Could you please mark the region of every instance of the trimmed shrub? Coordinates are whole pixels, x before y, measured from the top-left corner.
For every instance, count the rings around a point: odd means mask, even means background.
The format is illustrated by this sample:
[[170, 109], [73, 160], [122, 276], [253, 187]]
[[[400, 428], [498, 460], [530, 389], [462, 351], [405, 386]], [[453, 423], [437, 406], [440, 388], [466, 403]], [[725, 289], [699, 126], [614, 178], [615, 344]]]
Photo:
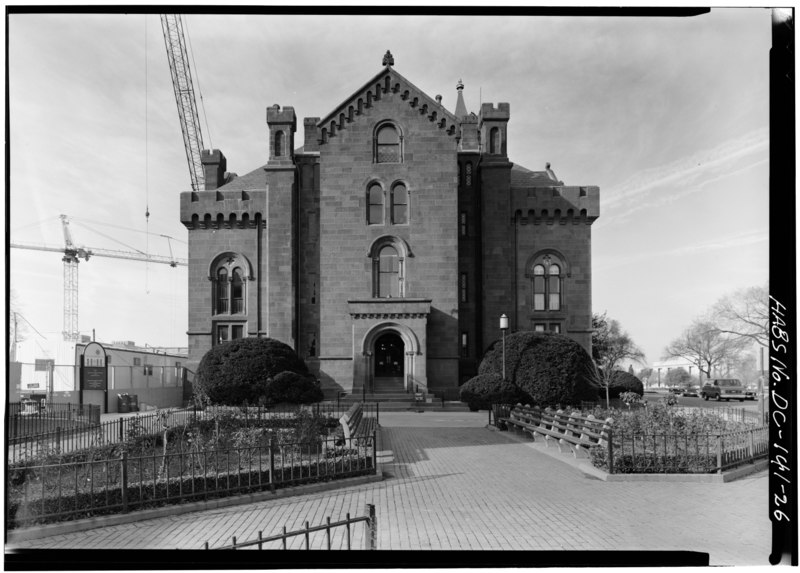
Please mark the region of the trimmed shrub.
[[[609, 396], [611, 399], [620, 397], [623, 392], [633, 392], [637, 394], [641, 397], [644, 393], [644, 384], [634, 375], [624, 371], [618, 370], [613, 373], [609, 389]], [[603, 390], [601, 393], [602, 398], [605, 399], [605, 394]]]
[[314, 378], [308, 375], [304, 375], [291, 371], [283, 371], [267, 382], [265, 390], [265, 400], [267, 404], [285, 403], [300, 404], [307, 404], [319, 402], [323, 399], [323, 393], [320, 387]]
[[[575, 404], [583, 400], [592, 401], [597, 399], [599, 388], [595, 368], [591, 358], [579, 343], [563, 335], [547, 332], [521, 331], [506, 337], [505, 348], [506, 378], [531, 397], [533, 402], [543, 406]], [[502, 346], [497, 340], [487, 351], [479, 368], [479, 375], [492, 374], [500, 375], [502, 371]]]
[[501, 375], [490, 373], [476, 376], [469, 380], [460, 387], [460, 398], [462, 402], [466, 402], [472, 411], [490, 408], [493, 403], [508, 403], [515, 404], [519, 402], [526, 403], [531, 402], [531, 397], [517, 386], [507, 380], [504, 382]]
[[292, 348], [282, 342], [268, 338], [243, 338], [215, 346], [204, 355], [198, 367], [195, 379], [195, 395], [205, 395], [211, 403], [226, 405], [256, 404], [262, 396], [267, 395], [267, 381], [284, 372], [291, 372], [308, 377], [308, 370], [303, 360], [299, 358]]

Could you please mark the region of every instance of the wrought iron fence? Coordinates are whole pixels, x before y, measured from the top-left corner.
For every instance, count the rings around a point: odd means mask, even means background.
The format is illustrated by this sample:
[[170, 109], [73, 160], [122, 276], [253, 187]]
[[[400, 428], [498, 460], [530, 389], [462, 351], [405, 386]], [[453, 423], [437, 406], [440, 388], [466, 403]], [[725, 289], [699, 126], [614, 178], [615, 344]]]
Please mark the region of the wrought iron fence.
[[202, 450], [182, 447], [177, 451], [158, 452], [154, 447], [148, 455], [131, 455], [124, 449], [116, 454], [111, 448], [103, 456], [98, 452], [80, 455], [80, 459], [68, 462], [30, 463], [11, 467], [7, 470], [7, 523], [9, 529], [26, 526], [117, 513], [126, 513], [131, 510], [192, 501], [197, 501], [333, 479], [374, 474], [376, 470], [376, 434], [373, 430], [372, 435], [354, 437], [339, 443], [324, 438], [303, 442], [277, 443], [273, 437], [266, 446]]
[[[289, 532], [283, 527], [282, 533], [263, 538], [263, 532], [259, 530], [257, 539], [238, 543], [236, 537], [232, 537], [232, 544], [212, 549], [217, 550], [235, 550], [251, 548], [264, 549], [264, 545], [280, 545], [280, 549], [287, 550], [287, 540], [303, 535], [305, 551], [311, 549], [311, 534], [325, 531], [325, 549], [331, 550], [336, 541], [344, 542], [346, 550], [352, 549], [352, 535], [351, 526], [364, 521], [366, 528], [364, 539], [365, 550], [377, 550], [377, 524], [375, 508], [374, 504], [366, 504], [366, 515], [352, 518], [348, 512], [345, 519], [332, 523], [330, 517], [326, 517], [326, 524], [310, 527], [308, 521], [305, 522], [305, 528]], [[331, 539], [336, 536], [333, 530], [337, 528], [344, 528], [343, 540]], [[203, 548], [210, 549], [208, 541]]]
[[88, 404], [87, 405], [52, 403], [41, 401], [27, 400], [21, 402], [9, 403], [7, 407], [8, 420], [7, 431], [7, 437], [12, 438], [35, 435], [54, 431], [58, 427], [64, 428], [83, 427], [92, 424], [97, 424], [100, 420], [100, 406]]
[[[26, 435], [18, 435], [8, 440], [9, 463], [14, 463], [28, 459], [34, 459], [55, 453], [61, 454], [74, 452], [88, 448], [123, 442], [131, 436], [154, 436], [163, 433], [165, 426], [172, 427], [185, 426], [193, 420], [209, 419], [226, 413], [245, 421], [246, 426], [260, 426], [273, 424], [277, 420], [291, 419], [301, 411], [338, 420], [348, 409], [350, 404], [322, 403], [308, 405], [269, 407], [262, 406], [240, 407], [216, 406], [208, 407], [203, 410], [195, 408], [184, 410], [166, 409], [150, 414], [139, 414], [99, 423], [99, 406], [88, 406], [96, 415], [98, 422], [90, 423], [57, 425], [58, 419], [44, 432]], [[364, 416], [377, 418], [379, 414], [379, 404], [362, 404]]]

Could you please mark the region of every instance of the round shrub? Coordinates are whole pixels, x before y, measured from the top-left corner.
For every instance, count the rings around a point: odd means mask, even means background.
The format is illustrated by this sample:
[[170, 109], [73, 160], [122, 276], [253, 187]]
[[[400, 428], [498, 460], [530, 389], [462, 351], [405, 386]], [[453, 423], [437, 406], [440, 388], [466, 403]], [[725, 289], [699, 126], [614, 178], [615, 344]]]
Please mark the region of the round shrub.
[[[623, 392], [633, 392], [637, 394], [641, 397], [644, 393], [644, 385], [636, 376], [625, 371], [618, 370], [614, 372], [611, 378], [609, 389], [609, 399], [618, 398]], [[604, 399], [604, 392], [601, 392]]]
[[[580, 344], [563, 335], [547, 332], [522, 331], [506, 336], [505, 344], [506, 378], [530, 396], [535, 403], [542, 406], [548, 406], [576, 404], [582, 400], [593, 401], [597, 399], [599, 387], [594, 363], [589, 355]], [[503, 355], [501, 341], [496, 341], [487, 351], [479, 367], [479, 374], [501, 374]]]
[[267, 404], [285, 403], [300, 404], [307, 404], [319, 402], [323, 399], [323, 393], [317, 382], [312, 376], [299, 374], [291, 371], [283, 371], [268, 381], [266, 385], [265, 400]]
[[205, 395], [211, 403], [227, 405], [257, 404], [267, 391], [267, 381], [286, 371], [308, 376], [308, 370], [303, 360], [299, 358], [292, 348], [284, 343], [270, 338], [243, 338], [215, 346], [204, 355], [199, 364], [195, 378], [195, 395]]
[[493, 403], [531, 403], [531, 397], [514, 384], [507, 380], [504, 382], [500, 374], [489, 373], [474, 377], [463, 384], [460, 388], [460, 398], [462, 402], [466, 402], [472, 411], [490, 408]]

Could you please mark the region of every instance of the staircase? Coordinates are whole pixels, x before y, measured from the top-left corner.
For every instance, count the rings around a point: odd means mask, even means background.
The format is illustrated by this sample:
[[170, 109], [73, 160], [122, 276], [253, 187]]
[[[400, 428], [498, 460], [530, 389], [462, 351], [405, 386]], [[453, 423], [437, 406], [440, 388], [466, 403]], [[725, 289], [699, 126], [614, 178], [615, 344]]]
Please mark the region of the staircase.
[[361, 389], [356, 389], [353, 393], [341, 397], [340, 401], [344, 403], [351, 403], [362, 401], [369, 403], [378, 402], [382, 411], [428, 410], [469, 411], [467, 405], [459, 402], [445, 402], [444, 408], [441, 399], [431, 393], [425, 392], [420, 393], [421, 400], [416, 400], [416, 396], [413, 390], [406, 392], [404, 380], [401, 376], [396, 378], [376, 378], [374, 392], [362, 393]]

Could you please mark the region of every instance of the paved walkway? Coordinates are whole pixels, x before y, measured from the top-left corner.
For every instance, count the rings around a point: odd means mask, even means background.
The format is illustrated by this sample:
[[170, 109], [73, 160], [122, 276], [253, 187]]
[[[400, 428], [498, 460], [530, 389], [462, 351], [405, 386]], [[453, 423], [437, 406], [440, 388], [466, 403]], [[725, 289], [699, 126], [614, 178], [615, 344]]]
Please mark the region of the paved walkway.
[[[284, 525], [290, 530], [303, 528], [307, 520], [312, 525], [343, 519], [346, 513], [363, 516], [366, 503], [376, 504], [379, 549], [518, 550], [680, 550], [709, 552], [712, 565], [767, 565], [770, 531], [766, 508], [768, 484], [765, 472], [728, 483], [676, 483], [608, 482], [584, 476], [580, 471], [504, 433], [486, 430], [486, 413], [386, 413], [381, 413], [382, 437], [380, 447], [386, 480], [331, 491], [150, 520], [17, 543], [14, 547], [60, 549], [154, 549], [201, 548], [206, 540], [212, 547], [227, 544], [234, 535], [241, 541], [279, 532]], [[364, 547], [364, 527], [355, 525], [353, 547]], [[324, 532], [312, 535], [312, 548], [322, 548], [325, 542]], [[344, 540], [341, 528], [333, 537], [334, 547], [342, 547]]]

